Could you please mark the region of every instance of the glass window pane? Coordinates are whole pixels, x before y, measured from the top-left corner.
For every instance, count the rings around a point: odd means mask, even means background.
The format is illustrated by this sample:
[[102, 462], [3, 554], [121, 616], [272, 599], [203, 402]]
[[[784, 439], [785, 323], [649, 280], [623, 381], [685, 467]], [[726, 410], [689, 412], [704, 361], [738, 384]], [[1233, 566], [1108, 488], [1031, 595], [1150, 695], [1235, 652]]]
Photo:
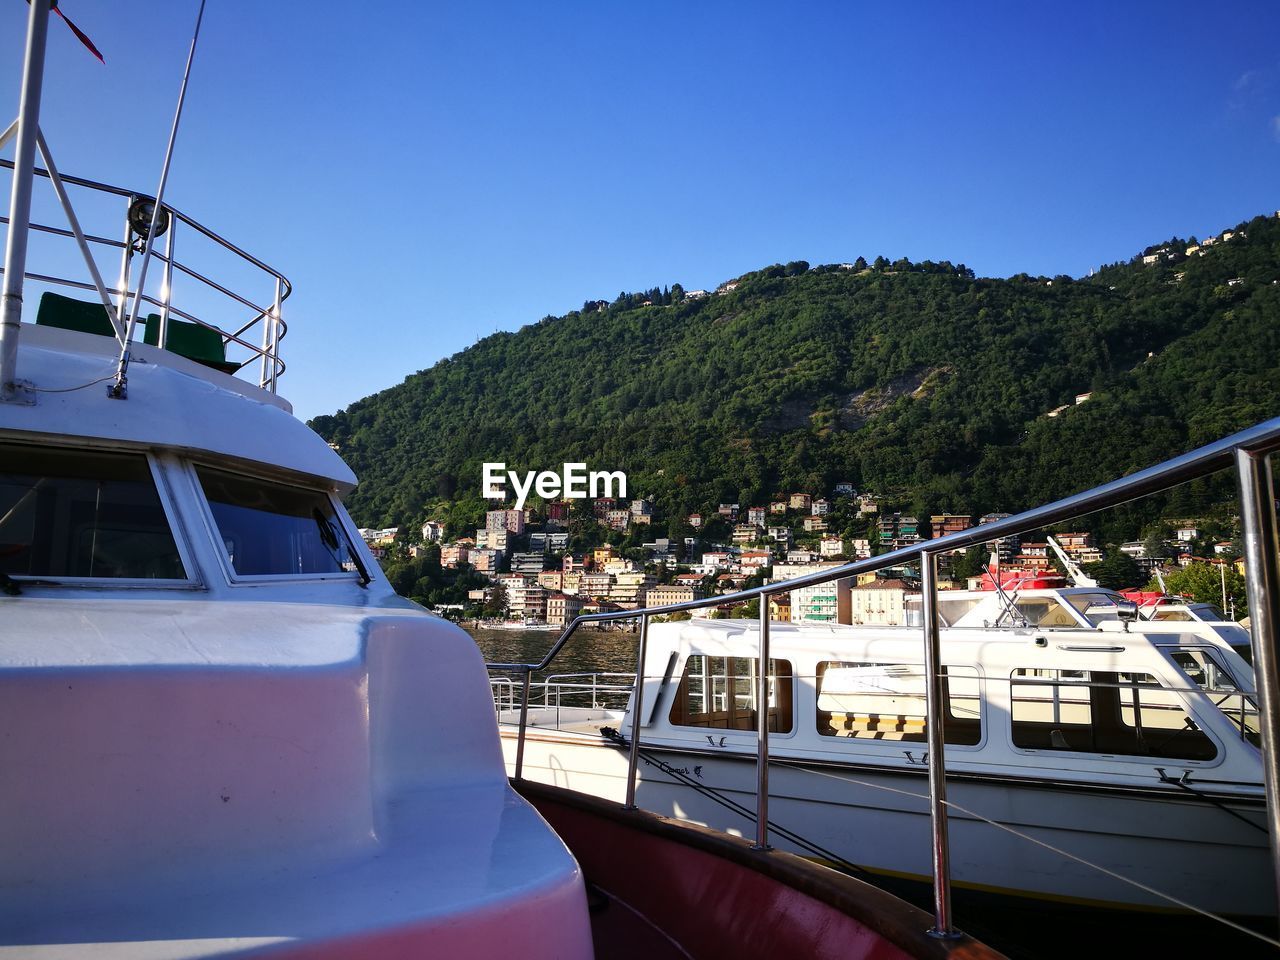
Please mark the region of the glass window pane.
[[[818, 668], [817, 728], [820, 735], [902, 742], [926, 742], [926, 723], [925, 674], [920, 664], [855, 661], [823, 661]], [[948, 711], [944, 719], [944, 742], [957, 745], [977, 745], [981, 740], [981, 705], [977, 668], [965, 666], [943, 666], [943, 695]]]
[[196, 469], [225, 550], [235, 572], [244, 576], [268, 575], [328, 574], [355, 570], [350, 544], [338, 521], [330, 499], [325, 493], [228, 473], [204, 467]]
[[0, 442], [0, 570], [11, 576], [151, 579], [187, 579], [145, 455], [58, 449]]
[[1157, 678], [1149, 674], [1101, 671], [1065, 671], [1021, 667], [1011, 674], [1012, 739], [1017, 748], [1198, 760], [1208, 760], [1216, 756], [1216, 746], [1191, 718], [1179, 693], [1161, 687]]
[[[673, 725], [721, 729], [752, 730], [757, 728], [757, 660], [750, 658], [695, 655], [689, 657], [669, 716]], [[771, 659], [768, 692], [768, 729], [776, 733], [790, 733], [793, 726], [793, 677], [790, 661]], [[708, 698], [705, 693], [708, 689], [712, 695]]]

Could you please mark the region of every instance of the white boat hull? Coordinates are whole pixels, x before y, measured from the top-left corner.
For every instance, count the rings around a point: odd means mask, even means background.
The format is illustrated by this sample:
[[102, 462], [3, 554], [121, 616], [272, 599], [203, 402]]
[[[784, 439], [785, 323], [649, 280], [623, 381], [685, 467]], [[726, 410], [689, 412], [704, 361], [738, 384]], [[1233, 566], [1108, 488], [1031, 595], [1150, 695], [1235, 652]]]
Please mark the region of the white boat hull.
[[[1131, 909], [1180, 909], [1176, 903], [1108, 874], [1115, 873], [1177, 898], [1189, 907], [1236, 915], [1274, 915], [1276, 902], [1262, 804], [1243, 801], [1212, 803], [1192, 796], [1064, 783], [1037, 783], [967, 777], [948, 782], [948, 799], [957, 806], [999, 822], [1038, 844], [954, 809], [949, 822], [952, 877], [957, 886], [1022, 896]], [[785, 761], [771, 764], [769, 779], [769, 820], [821, 849], [806, 849], [771, 830], [770, 844], [811, 858], [848, 861], [870, 872], [926, 880], [932, 875], [926, 772]], [[645, 746], [639, 768], [637, 804], [644, 809], [748, 837], [754, 837], [755, 757], [667, 750]], [[603, 740], [532, 729], [525, 744], [524, 777], [624, 802], [627, 766], [626, 750]], [[516, 731], [503, 728], [503, 742], [509, 772], [514, 773]], [[740, 805], [748, 815], [729, 809], [697, 787]], [[695, 783], [697, 788], [662, 770], [661, 763]]]

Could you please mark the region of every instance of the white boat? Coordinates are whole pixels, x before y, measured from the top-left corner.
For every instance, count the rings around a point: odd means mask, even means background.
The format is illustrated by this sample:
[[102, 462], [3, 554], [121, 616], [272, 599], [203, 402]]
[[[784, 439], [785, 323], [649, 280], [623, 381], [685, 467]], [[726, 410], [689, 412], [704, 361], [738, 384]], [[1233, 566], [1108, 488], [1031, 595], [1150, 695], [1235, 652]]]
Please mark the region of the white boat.
[[[506, 777], [484, 664], [468, 634], [394, 594], [341, 503], [356, 479], [336, 453], [295, 418], [276, 390], [288, 283], [279, 272], [157, 199], [47, 170], [41, 174], [59, 191], [85, 190], [116, 218], [104, 229], [61, 228], [27, 222], [39, 97], [39, 64], [50, 0], [32, 0], [23, 108], [17, 132], [0, 346], [0, 866], [0, 957], [506, 957], [587, 958], [623, 943], [662, 958], [711, 939], [743, 957], [752, 944], [825, 957], [994, 956], [968, 939], [930, 939], [928, 916], [875, 890], [786, 857], [561, 791], [513, 790]], [[28, 229], [108, 250], [123, 261], [120, 289], [107, 290], [91, 257], [84, 277], [28, 271], [22, 254]], [[206, 242], [253, 273], [260, 285], [242, 290], [172, 251], [175, 232], [184, 251]], [[88, 293], [89, 301], [31, 295], [20, 319], [25, 279]], [[226, 294], [218, 310], [197, 317], [174, 290]], [[164, 269], [163, 293], [138, 292], [148, 255]], [[159, 311], [130, 338], [140, 303]], [[716, 898], [718, 889], [737, 890], [740, 906]], [[163, 220], [168, 220], [164, 253], [153, 249]], [[696, 876], [712, 894], [680, 889]]]
[[[1171, 603], [1154, 620], [1137, 619], [1135, 606], [1111, 590], [1057, 587], [1011, 591], [945, 591], [938, 593], [952, 876], [958, 886], [1019, 896], [1121, 908], [1194, 908], [1221, 914], [1274, 916], [1276, 899], [1268, 835], [1257, 701], [1248, 634], [1237, 624], [1207, 619], [1213, 612]], [[927, 880], [931, 874], [923, 642], [919, 628], [775, 623], [769, 630], [769, 815], [772, 841], [784, 849], [884, 875]], [[755, 621], [695, 620], [649, 625], [637, 803], [651, 810], [743, 835], [755, 836], [759, 625]], [[583, 701], [587, 678], [533, 691], [523, 758], [523, 776], [619, 800], [625, 797], [632, 710]], [[516, 763], [518, 712], [510, 701], [501, 712], [509, 771]]]

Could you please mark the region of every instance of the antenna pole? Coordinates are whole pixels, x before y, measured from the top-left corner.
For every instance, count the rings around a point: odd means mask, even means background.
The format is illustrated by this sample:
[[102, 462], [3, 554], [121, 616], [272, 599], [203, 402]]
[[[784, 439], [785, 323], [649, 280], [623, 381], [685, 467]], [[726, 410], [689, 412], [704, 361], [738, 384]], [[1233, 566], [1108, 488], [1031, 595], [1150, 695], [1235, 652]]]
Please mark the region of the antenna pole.
[[130, 352], [144, 291], [148, 267], [153, 254], [155, 232], [162, 213], [164, 193], [183, 108], [188, 83], [204, 12], [205, 0], [201, 0], [178, 98], [175, 114], [163, 162], [147, 235], [144, 239], [145, 250], [136, 286], [132, 308], [128, 315], [123, 346], [114, 383], [108, 389], [108, 396], [123, 400], [127, 395], [127, 371], [130, 360]]
[[17, 393], [15, 381], [30, 217], [34, 161], [37, 139], [48, 24], [52, 0], [31, 0], [17, 131], [2, 297], [0, 301], [0, 401], [12, 400]]

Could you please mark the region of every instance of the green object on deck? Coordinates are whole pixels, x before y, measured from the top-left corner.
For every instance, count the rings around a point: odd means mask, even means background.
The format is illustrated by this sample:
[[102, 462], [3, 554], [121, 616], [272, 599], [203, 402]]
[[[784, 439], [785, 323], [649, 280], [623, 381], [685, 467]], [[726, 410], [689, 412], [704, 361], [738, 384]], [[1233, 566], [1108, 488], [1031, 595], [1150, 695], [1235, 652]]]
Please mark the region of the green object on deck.
[[44, 292], [41, 297], [36, 316], [36, 324], [115, 338], [115, 332], [106, 310], [101, 303], [82, 301], [51, 292]]
[[[39, 303], [36, 319], [36, 324], [115, 338], [115, 332], [105, 308], [99, 303], [79, 300], [51, 292], [44, 292]], [[226, 360], [225, 344], [219, 331], [198, 324], [171, 318], [168, 323], [167, 350], [212, 368], [230, 374], [236, 373], [240, 365]], [[151, 346], [159, 346], [160, 318], [159, 314], [148, 314], [145, 319], [144, 343]]]
[[[219, 331], [198, 324], [169, 317], [166, 350], [226, 373], [234, 373], [240, 365], [226, 361], [225, 344]], [[160, 316], [153, 314], [147, 316], [144, 343], [154, 346], [159, 346]]]

